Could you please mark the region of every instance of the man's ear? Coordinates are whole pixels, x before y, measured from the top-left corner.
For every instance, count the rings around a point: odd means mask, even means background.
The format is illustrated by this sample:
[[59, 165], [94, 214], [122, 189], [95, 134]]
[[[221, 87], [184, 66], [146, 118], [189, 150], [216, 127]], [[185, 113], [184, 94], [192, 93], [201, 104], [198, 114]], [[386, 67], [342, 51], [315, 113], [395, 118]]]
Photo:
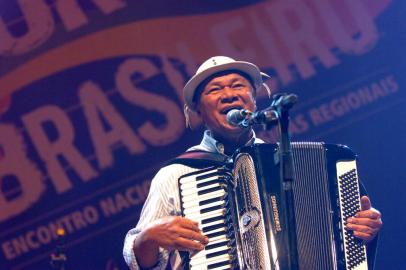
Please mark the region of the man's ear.
[[202, 120], [200, 115], [200, 111], [198, 114], [197, 110], [194, 111], [190, 110], [185, 104], [184, 109], [185, 122], [187, 128], [188, 127], [192, 130], [193, 130], [202, 124]]
[[192, 130], [196, 129], [203, 124], [203, 120], [202, 120], [200, 111], [196, 110], [196, 111], [190, 113], [189, 116], [189, 125], [191, 129]]
[[256, 89], [253, 88], [252, 95], [253, 102], [255, 106], [254, 112], [255, 110], [256, 112], [257, 106], [256, 95], [257, 97]]

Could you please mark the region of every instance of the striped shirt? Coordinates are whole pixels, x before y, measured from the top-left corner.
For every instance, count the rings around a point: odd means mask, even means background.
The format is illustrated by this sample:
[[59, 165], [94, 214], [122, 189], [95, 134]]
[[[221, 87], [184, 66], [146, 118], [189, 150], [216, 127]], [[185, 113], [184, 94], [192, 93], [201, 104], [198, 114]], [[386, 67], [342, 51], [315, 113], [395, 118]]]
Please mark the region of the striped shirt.
[[[181, 209], [180, 205], [178, 187], [178, 180], [180, 176], [198, 170], [181, 164], [172, 164], [165, 167], [161, 168], [152, 180], [149, 194], [144, 204], [139, 221], [135, 228], [129, 230], [126, 236], [124, 244], [123, 253], [124, 258], [131, 270], [140, 269], [133, 251], [133, 245], [134, 241], [138, 235], [147, 225], [156, 220], [166, 216], [179, 215]], [[209, 131], [205, 131], [203, 138], [200, 144], [190, 148], [186, 151], [200, 150], [223, 154], [224, 156], [224, 145], [214, 139], [211, 135]], [[160, 247], [159, 259], [158, 264], [152, 269], [164, 269], [169, 261], [172, 269], [182, 269], [180, 257], [177, 251], [168, 252], [168, 251]], [[254, 143], [264, 143], [261, 139], [256, 138], [254, 133], [252, 139], [245, 145], [251, 145]]]

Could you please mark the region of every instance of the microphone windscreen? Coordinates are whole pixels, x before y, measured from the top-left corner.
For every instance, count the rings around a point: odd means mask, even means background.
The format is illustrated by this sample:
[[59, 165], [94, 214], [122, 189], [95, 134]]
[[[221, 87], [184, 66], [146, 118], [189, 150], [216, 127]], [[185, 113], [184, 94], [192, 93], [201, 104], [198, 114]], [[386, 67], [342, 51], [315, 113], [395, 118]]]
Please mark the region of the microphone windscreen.
[[246, 118], [246, 113], [244, 109], [239, 110], [237, 109], [233, 109], [228, 112], [226, 117], [227, 121], [230, 125], [237, 126]]

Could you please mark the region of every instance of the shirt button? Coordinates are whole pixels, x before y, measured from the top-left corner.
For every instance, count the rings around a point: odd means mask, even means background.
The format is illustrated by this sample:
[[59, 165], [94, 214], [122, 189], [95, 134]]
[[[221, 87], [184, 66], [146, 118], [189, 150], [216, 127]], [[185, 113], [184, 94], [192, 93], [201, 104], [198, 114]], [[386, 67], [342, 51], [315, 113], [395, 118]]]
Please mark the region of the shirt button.
[[222, 154], [224, 154], [224, 145], [220, 143], [218, 143], [217, 147], [219, 152]]

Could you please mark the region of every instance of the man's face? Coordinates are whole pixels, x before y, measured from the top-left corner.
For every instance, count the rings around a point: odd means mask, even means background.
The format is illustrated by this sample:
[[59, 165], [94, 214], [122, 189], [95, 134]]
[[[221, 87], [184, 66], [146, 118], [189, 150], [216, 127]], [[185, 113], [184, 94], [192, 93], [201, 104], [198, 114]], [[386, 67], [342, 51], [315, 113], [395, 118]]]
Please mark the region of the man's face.
[[238, 136], [247, 131], [238, 127], [234, 127], [227, 122], [226, 115], [232, 109], [246, 109], [255, 112], [256, 106], [253, 87], [249, 81], [244, 77], [236, 73], [229, 73], [231, 74], [221, 75], [210, 80], [203, 89], [197, 106], [197, 110], [208, 128], [210, 129], [215, 137], [226, 139], [231, 139], [238, 138]]

